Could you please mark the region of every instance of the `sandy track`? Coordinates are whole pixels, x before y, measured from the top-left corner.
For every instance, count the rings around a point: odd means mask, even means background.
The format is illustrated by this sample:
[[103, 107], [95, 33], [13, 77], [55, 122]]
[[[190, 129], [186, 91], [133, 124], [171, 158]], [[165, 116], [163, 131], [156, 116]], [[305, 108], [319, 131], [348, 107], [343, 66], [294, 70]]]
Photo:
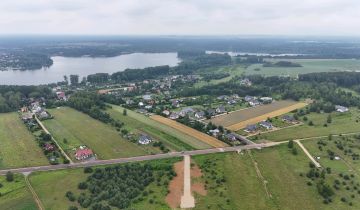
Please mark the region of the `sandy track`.
[[210, 145], [213, 147], [223, 147], [228, 146], [223, 142], [222, 142], [217, 139], [206, 134], [201, 132], [182, 124], [170, 119], [157, 115], [152, 115], [150, 118], [164, 124], [180, 131], [184, 133], [184, 135], [189, 135], [196, 138], [197, 139]]

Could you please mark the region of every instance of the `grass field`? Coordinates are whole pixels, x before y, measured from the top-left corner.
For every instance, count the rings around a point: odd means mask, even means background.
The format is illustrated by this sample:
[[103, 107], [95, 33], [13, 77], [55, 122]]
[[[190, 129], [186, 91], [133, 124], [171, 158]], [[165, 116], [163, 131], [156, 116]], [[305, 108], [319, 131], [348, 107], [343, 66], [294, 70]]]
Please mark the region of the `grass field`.
[[247, 126], [247, 125], [254, 124], [267, 119], [268, 118], [276, 117], [302, 107], [306, 106], [306, 103], [301, 103], [293, 101], [276, 101], [270, 104], [259, 106], [253, 108], [245, 109], [237, 111], [207, 120], [206, 122], [211, 122], [217, 125], [221, 125], [229, 129], [234, 131], [239, 130]]
[[206, 134], [189, 127], [170, 119], [157, 115], [152, 115], [151, 118], [152, 119], [169, 126], [178, 130], [184, 133], [184, 135], [189, 135], [194, 137], [201, 141], [214, 147], [223, 147], [228, 146], [223, 142], [222, 142], [219, 140]]
[[[360, 198], [359, 200], [360, 192], [358, 189], [360, 182], [360, 164], [359, 160], [352, 160], [352, 154], [360, 154], [360, 143], [358, 139], [348, 136], [350, 137], [333, 137], [331, 141], [326, 138], [320, 140], [326, 144], [321, 146], [321, 151], [319, 148], [319, 139], [314, 140], [314, 139], [302, 141], [303, 144], [313, 156], [321, 158], [317, 160], [322, 166], [324, 168], [331, 167], [331, 174], [326, 176], [326, 182], [331, 186], [333, 186], [335, 180], [341, 180], [342, 184], [338, 190], [334, 189], [335, 193], [335, 196], [332, 203], [333, 209], [360, 209]], [[335, 155], [340, 157], [340, 160], [331, 160], [329, 157], [328, 150], [333, 151]], [[344, 180], [339, 174], [345, 174], [349, 175], [353, 174], [355, 176], [349, 180]], [[335, 141], [340, 141], [344, 147], [343, 151], [336, 146]], [[353, 152], [345, 154], [344, 151], [349, 149]], [[347, 202], [342, 202], [341, 199], [342, 197], [346, 198]], [[348, 206], [350, 201], [352, 203], [352, 207]], [[350, 197], [354, 194], [354, 198]], [[351, 189], [346, 189], [347, 186]]]
[[0, 114], [0, 169], [9, 168], [24, 167], [31, 166], [48, 165], [48, 162], [41, 149], [37, 144], [34, 137], [19, 118], [18, 113], [9, 113], [5, 114]]
[[5, 180], [5, 176], [0, 176], [0, 183], [4, 186], [0, 188], [0, 209], [3, 210], [37, 210], [37, 207], [30, 192], [26, 186], [24, 177], [21, 175], [15, 175], [15, 180], [12, 182], [8, 182]]
[[[299, 173], [306, 172], [308, 165], [308, 159], [304, 154], [299, 152], [296, 156], [291, 154], [286, 145], [282, 145], [274, 148], [270, 148], [251, 152], [254, 159], [257, 163], [259, 169], [263, 177], [267, 183], [267, 189], [271, 197], [268, 197], [264, 187], [263, 182], [258, 176], [251, 158], [247, 151], [242, 154], [233, 153], [199, 156], [192, 157], [196, 164], [204, 166], [205, 161], [210, 162], [211, 166], [202, 169], [204, 179], [207, 183], [208, 196], [204, 196], [196, 195], [197, 203], [195, 209], [199, 210], [214, 209], [223, 209], [230, 210], [235, 209], [239, 210], [276, 209], [301, 210], [305, 209], [310, 210], [324, 209], [324, 205], [319, 198], [315, 189], [307, 186], [305, 177], [299, 177]], [[217, 179], [222, 177], [226, 180], [224, 184], [218, 184]]]
[[127, 116], [123, 116], [123, 108], [119, 106], [112, 105], [112, 109], [108, 109], [107, 111], [113, 118], [125, 123], [125, 128], [132, 132], [144, 132], [152, 136], [161, 141], [168, 147], [173, 150], [180, 151], [185, 150], [200, 149], [209, 148], [210, 146], [192, 137], [183, 134], [179, 131], [170, 127], [160, 123], [148, 117], [130, 110], [127, 110]]
[[[276, 62], [281, 60], [283, 61], [285, 60], [301, 64], [303, 67], [263, 67], [262, 64], [255, 64], [250, 66], [246, 69], [245, 74], [260, 74], [266, 76], [270, 76], [283, 75], [295, 77], [299, 74], [303, 74], [317, 72], [329, 72], [342, 71], [346, 71], [350, 70], [351, 71], [360, 70], [360, 60], [350, 59], [268, 59], [271, 61]], [[256, 71], [253, 69], [260, 69], [260, 71]]]
[[[127, 140], [123, 139], [119, 133], [114, 128], [109, 125], [105, 124], [71, 108], [65, 107], [60, 107], [62, 108], [49, 110], [49, 111], [54, 117], [54, 119], [43, 121], [45, 126], [58, 142], [63, 149], [73, 158], [73, 149], [81, 145], [86, 145], [92, 149], [99, 159], [110, 159], [115, 158], [136, 156], [148, 154], [155, 151], [152, 146], [146, 146], [142, 147]], [[67, 143], [62, 140], [66, 137]]]
[[[83, 169], [72, 169], [70, 170], [62, 170], [51, 172], [37, 172], [30, 175], [30, 181], [32, 185], [46, 209], [57, 210], [66, 210], [70, 206], [78, 206], [77, 202], [70, 202], [65, 196], [66, 191], [71, 191], [78, 196], [82, 191], [78, 189], [78, 183], [84, 181], [88, 175], [83, 172]], [[153, 183], [146, 188], [147, 192], [151, 190], [154, 191], [142, 201], [132, 205], [130, 209], [134, 209], [163, 210], [171, 210], [167, 206], [165, 202], [165, 197], [167, 193], [167, 186], [165, 185], [158, 186], [157, 184]], [[172, 165], [180, 159], [174, 158], [175, 159], [158, 160], [149, 162], [150, 164], [155, 166], [159, 164], [166, 165]], [[153, 199], [154, 203], [150, 204], [148, 199]]]
[[[353, 108], [347, 113], [337, 113], [335, 112], [331, 114], [332, 118], [332, 123], [328, 123], [326, 128], [324, 125], [327, 120], [328, 114], [312, 113], [307, 115], [308, 120], [303, 122], [305, 123], [299, 126], [288, 128], [282, 129], [277, 131], [266, 133], [259, 135], [254, 138], [263, 139], [275, 141], [279, 141], [304, 138], [320, 136], [326, 136], [330, 134], [338, 134], [356, 132], [360, 132], [360, 123], [355, 122], [360, 119], [360, 113], [358, 109]], [[309, 126], [308, 123], [310, 121], [314, 122], [314, 126]]]

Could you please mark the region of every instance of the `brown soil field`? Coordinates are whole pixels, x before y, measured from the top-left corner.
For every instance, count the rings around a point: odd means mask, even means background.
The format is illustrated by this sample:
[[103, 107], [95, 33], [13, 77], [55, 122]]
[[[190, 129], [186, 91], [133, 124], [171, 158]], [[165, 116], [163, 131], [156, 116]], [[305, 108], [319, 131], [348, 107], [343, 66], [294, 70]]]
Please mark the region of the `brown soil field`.
[[150, 118], [164, 124], [169, 126], [182, 132], [187, 135], [189, 135], [205, 143], [214, 147], [224, 147], [228, 146], [228, 145], [221, 141], [204, 133], [201, 132], [182, 124], [170, 119], [157, 115], [152, 115]]
[[[184, 177], [184, 161], [181, 161], [174, 164], [174, 169], [177, 175], [177, 176], [172, 179], [169, 184], [168, 188], [170, 192], [165, 198], [166, 202], [172, 209], [179, 208], [181, 201], [181, 197], [183, 193]], [[203, 196], [207, 194], [204, 183], [198, 182], [194, 183], [192, 180], [191, 186], [191, 190], [193, 193], [195, 192]], [[194, 165], [191, 169], [191, 175], [192, 179], [194, 178], [198, 178], [202, 176], [202, 173], [200, 169], [197, 165]]]
[[303, 107], [307, 105], [306, 103], [287, 100], [281, 101], [276, 101], [270, 104], [264, 105], [232, 112], [231, 113], [219, 116], [206, 121], [207, 122], [211, 122], [217, 125], [221, 125], [225, 127], [230, 130], [236, 131], [241, 129], [245, 127], [250, 124], [254, 124], [267, 119], [268, 118], [275, 117]]
[[174, 169], [177, 175], [170, 181], [168, 188], [170, 192], [169, 193], [166, 197], [166, 201], [169, 206], [170, 207], [174, 209], [179, 207], [181, 202], [181, 197], [183, 193], [184, 177], [184, 161], [181, 161], [174, 164]]

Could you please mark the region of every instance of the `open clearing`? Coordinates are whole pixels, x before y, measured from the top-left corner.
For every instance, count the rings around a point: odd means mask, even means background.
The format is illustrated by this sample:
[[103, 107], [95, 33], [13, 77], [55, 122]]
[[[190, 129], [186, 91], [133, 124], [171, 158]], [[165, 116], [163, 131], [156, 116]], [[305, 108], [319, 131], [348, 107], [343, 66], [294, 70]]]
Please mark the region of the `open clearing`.
[[[306, 121], [302, 120], [304, 124], [295, 127], [291, 127], [271, 132], [258, 135], [253, 138], [260, 139], [264, 139], [274, 141], [280, 141], [305, 138], [321, 136], [327, 136], [330, 134], [340, 134], [356, 132], [360, 132], [360, 123], [359, 121], [360, 117], [360, 113], [358, 109], [352, 108], [349, 112], [345, 113], [339, 113], [335, 112], [331, 113], [332, 122], [327, 124], [327, 127], [324, 126], [327, 120], [328, 114], [324, 113], [311, 113], [307, 115], [308, 120]], [[312, 121], [314, 125], [312, 126], [308, 125], [309, 120]]]
[[0, 114], [0, 169], [22, 167], [48, 165], [48, 162], [41, 149], [38, 145], [33, 135], [28, 131], [26, 127], [20, 119], [17, 113], [9, 113], [5, 114]]
[[152, 119], [148, 117], [130, 110], [127, 110], [127, 115], [124, 117], [123, 112], [124, 108], [115, 105], [111, 105], [113, 109], [108, 109], [107, 111], [113, 118], [125, 123], [125, 128], [132, 132], [144, 132], [152, 136], [161, 141], [168, 147], [173, 150], [180, 151], [186, 150], [201, 149], [210, 148], [210, 146], [200, 141], [193, 137], [187, 135], [183, 135], [183, 133], [175, 129], [165, 125]]
[[307, 105], [306, 103], [292, 101], [288, 100], [282, 101], [276, 101], [270, 104], [258, 106], [256, 107], [240, 110], [216, 117], [206, 121], [207, 122], [211, 122], [217, 125], [221, 125], [225, 127], [230, 130], [236, 131], [241, 129], [247, 126], [247, 125], [254, 124], [267, 119], [268, 118], [276, 117], [289, 112], [303, 107]]
[[[148, 154], [153, 151], [153, 147], [142, 147], [127, 140], [123, 139], [119, 133], [114, 128], [109, 125], [105, 124], [71, 108], [65, 107], [60, 107], [62, 108], [49, 110], [49, 111], [54, 117], [54, 119], [42, 121], [45, 126], [59, 143], [62, 148], [74, 159], [74, 153], [73, 149], [81, 145], [85, 145], [92, 149], [99, 159], [110, 159], [115, 158], [136, 156]], [[148, 148], [152, 150], [149, 151], [145, 150]], [[65, 137], [67, 143], [63, 141]]]
[[151, 118], [152, 119], [169, 126], [178, 130], [184, 133], [184, 135], [188, 135], [192, 136], [201, 141], [214, 147], [223, 147], [227, 146], [226, 144], [218, 140], [217, 139], [206, 134], [189, 127], [170, 119], [157, 115], [152, 115]]
[[[316, 191], [316, 186], [308, 187], [306, 184], [306, 178], [299, 176], [299, 173], [307, 173], [309, 159], [302, 152], [295, 156], [291, 154], [286, 145], [279, 146], [251, 152], [263, 177], [266, 181], [267, 189], [272, 196], [269, 198], [266, 193], [263, 182], [258, 176], [256, 170], [249, 154], [246, 151], [241, 154], [233, 153], [193, 156], [192, 159], [202, 168], [203, 180], [206, 184], [207, 196], [196, 195], [196, 210], [209, 210], [225, 209], [229, 210], [236, 209], [256, 210], [261, 209], [276, 209], [299, 210], [305, 209], [310, 210], [326, 209], [319, 196]], [[220, 182], [223, 177], [226, 182]]]
[[0, 209], [3, 210], [37, 210], [37, 207], [30, 192], [26, 186], [24, 177], [21, 175], [15, 175], [15, 180], [12, 182], [8, 182], [5, 180], [5, 176], [0, 176], [0, 183], [4, 184], [2, 185], [4, 186], [0, 188]]

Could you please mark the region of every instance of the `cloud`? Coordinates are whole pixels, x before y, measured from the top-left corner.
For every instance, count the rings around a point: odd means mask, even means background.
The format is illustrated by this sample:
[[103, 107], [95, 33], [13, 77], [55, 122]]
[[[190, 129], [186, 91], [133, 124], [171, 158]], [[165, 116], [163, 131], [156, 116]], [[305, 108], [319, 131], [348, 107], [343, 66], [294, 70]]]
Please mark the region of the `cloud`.
[[279, 34], [290, 35], [294, 34], [309, 35], [360, 35], [360, 29], [356, 26], [360, 25], [360, 2], [356, 0], [289, 0], [285, 1], [281, 0], [221, 0], [106, 0], [102, 1], [94, 0], [0, 0], [0, 34], [27, 34], [31, 33], [40, 34]]

